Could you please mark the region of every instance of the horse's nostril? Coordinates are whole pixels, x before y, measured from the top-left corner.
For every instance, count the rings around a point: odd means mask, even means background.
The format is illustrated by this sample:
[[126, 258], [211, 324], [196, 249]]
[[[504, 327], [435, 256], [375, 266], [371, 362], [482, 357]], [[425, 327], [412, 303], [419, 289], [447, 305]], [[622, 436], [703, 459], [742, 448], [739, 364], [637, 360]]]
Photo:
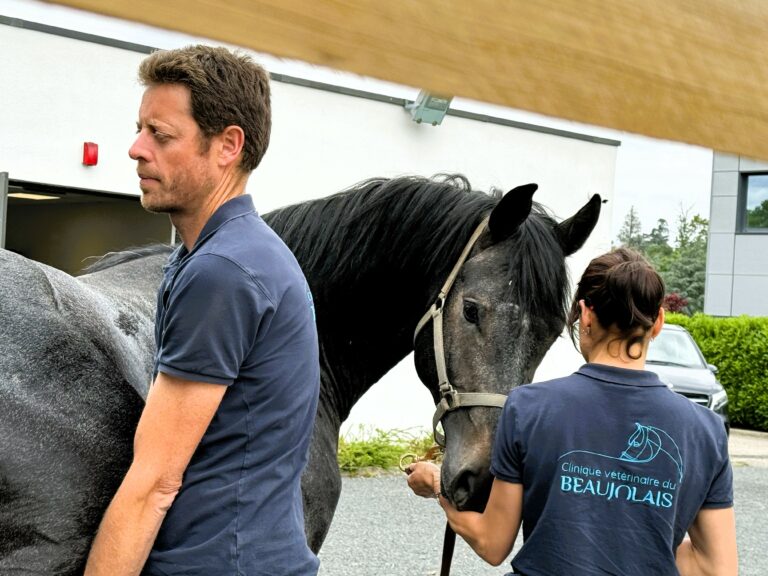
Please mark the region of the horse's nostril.
[[479, 479], [477, 474], [471, 470], [464, 470], [458, 475], [453, 484], [452, 494], [454, 503], [459, 510], [465, 509], [472, 498], [476, 491]]
[[492, 483], [492, 477], [487, 470], [481, 471], [470, 469], [465, 469], [459, 472], [451, 484], [448, 496], [457, 509], [483, 512], [489, 496]]

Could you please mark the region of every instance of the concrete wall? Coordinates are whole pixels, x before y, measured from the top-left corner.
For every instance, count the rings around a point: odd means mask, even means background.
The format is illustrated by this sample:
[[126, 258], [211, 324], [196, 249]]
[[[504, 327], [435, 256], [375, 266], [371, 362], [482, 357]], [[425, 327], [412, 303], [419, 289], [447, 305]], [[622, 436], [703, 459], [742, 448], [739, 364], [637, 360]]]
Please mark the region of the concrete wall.
[[745, 191], [740, 189], [743, 175], [754, 173], [768, 173], [768, 162], [754, 160], [727, 154], [715, 152], [713, 162], [712, 188], [704, 312], [715, 316], [735, 316], [739, 315], [768, 316], [768, 233], [740, 231], [739, 210], [744, 210], [742, 196]]
[[[273, 81], [273, 130], [270, 148], [263, 162], [251, 178], [248, 189], [261, 212], [303, 200], [328, 195], [367, 177], [464, 172], [477, 189], [509, 188], [532, 181], [541, 187], [534, 198], [548, 207], [559, 220], [570, 216], [596, 192], [609, 202], [613, 199], [616, 143], [590, 141], [583, 135], [556, 134], [510, 126], [490, 117], [479, 120], [448, 115], [439, 127], [415, 124], [402, 105], [279, 81]], [[0, 24], [0, 77], [6, 79], [0, 107], [0, 171], [9, 171], [10, 178], [131, 195], [139, 195], [135, 166], [126, 153], [134, 138], [136, 116], [143, 89], [134, 81], [138, 64], [146, 55], [137, 51]], [[431, 400], [417, 379], [408, 358], [370, 392], [353, 411], [350, 423], [371, 423], [386, 428], [426, 424], [431, 419]], [[591, 257], [610, 249], [611, 210], [606, 208], [593, 235], [583, 249], [569, 260], [572, 276], [577, 279]], [[537, 375], [537, 379], [561, 375], [583, 361], [563, 337], [553, 347]], [[84, 140], [99, 143], [100, 164], [91, 168], [80, 165]]]

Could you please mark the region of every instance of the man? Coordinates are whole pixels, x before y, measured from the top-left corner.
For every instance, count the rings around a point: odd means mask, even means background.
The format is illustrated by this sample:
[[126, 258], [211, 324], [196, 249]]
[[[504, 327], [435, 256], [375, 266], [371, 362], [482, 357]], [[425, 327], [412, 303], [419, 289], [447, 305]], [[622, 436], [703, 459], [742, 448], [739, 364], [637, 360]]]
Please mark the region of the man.
[[254, 211], [251, 197], [245, 194], [246, 182], [267, 148], [271, 123], [268, 75], [247, 57], [219, 48], [195, 46], [177, 50], [156, 52], [142, 62], [138, 77], [146, 88], [139, 111], [138, 136], [128, 155], [137, 162], [143, 206], [150, 211], [168, 213], [183, 242], [170, 257], [157, 298], [155, 378], [135, 434], [133, 461], [100, 526], [85, 569], [86, 576], [171, 575], [316, 575], [318, 563], [305, 541], [300, 477], [306, 463], [319, 390], [318, 348], [311, 296], [300, 268], [290, 251]]

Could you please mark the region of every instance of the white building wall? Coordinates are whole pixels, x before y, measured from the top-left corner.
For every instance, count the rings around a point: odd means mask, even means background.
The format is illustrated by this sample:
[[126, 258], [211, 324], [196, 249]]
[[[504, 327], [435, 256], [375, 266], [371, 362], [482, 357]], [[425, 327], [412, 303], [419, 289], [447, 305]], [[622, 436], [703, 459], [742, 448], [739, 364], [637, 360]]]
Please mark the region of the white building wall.
[[768, 260], [768, 234], [739, 232], [740, 185], [743, 174], [768, 172], [768, 162], [715, 152], [713, 159], [712, 188], [704, 312], [715, 316], [736, 316], [744, 314], [754, 316], [768, 316]]
[[[595, 192], [610, 202], [613, 196], [616, 147], [523, 129], [448, 115], [439, 127], [415, 124], [401, 106], [277, 81], [273, 83], [273, 129], [269, 152], [249, 182], [248, 191], [253, 195], [258, 210], [263, 213], [281, 206], [334, 193], [366, 177], [457, 172], [467, 175], [476, 189], [509, 188], [533, 181], [541, 186], [534, 199], [545, 205], [560, 219], [571, 216]], [[139, 193], [134, 163], [126, 155], [135, 135], [135, 123], [142, 90], [135, 80], [137, 67], [146, 54], [0, 24], [0, 78], [6, 79], [0, 107], [0, 171], [9, 171], [10, 178], [134, 195]], [[427, 425], [431, 418], [431, 399], [416, 377], [410, 357], [383, 379], [353, 410], [349, 425], [366, 424], [387, 428]], [[611, 209], [606, 209], [586, 247], [569, 260], [572, 276], [577, 278], [591, 257], [610, 249]], [[559, 376], [582, 363], [569, 341], [561, 338], [549, 353], [537, 375], [537, 379]], [[99, 164], [93, 167], [81, 166], [83, 141], [99, 143]]]
[[[137, 67], [143, 54], [0, 24], [0, 76], [3, 80], [3, 88], [0, 92], [0, 171], [8, 171], [11, 178], [134, 195], [138, 194], [135, 169], [126, 152], [134, 136], [138, 105], [142, 92], [135, 79]], [[81, 166], [84, 141], [99, 143], [99, 164], [93, 167]]]

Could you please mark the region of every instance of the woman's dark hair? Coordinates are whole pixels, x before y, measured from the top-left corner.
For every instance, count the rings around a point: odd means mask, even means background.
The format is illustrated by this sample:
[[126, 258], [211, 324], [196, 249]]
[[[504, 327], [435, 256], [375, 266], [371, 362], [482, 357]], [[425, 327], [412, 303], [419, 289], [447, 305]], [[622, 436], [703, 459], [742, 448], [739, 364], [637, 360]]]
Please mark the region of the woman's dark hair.
[[586, 305], [594, 311], [601, 326], [613, 334], [616, 339], [626, 340], [626, 354], [634, 359], [640, 357], [629, 354], [632, 346], [642, 341], [657, 319], [665, 291], [663, 280], [649, 262], [638, 252], [625, 248], [618, 248], [592, 260], [578, 283], [574, 299], [568, 314], [567, 323], [570, 335], [575, 344], [575, 325], [580, 317], [579, 301], [584, 300]]

